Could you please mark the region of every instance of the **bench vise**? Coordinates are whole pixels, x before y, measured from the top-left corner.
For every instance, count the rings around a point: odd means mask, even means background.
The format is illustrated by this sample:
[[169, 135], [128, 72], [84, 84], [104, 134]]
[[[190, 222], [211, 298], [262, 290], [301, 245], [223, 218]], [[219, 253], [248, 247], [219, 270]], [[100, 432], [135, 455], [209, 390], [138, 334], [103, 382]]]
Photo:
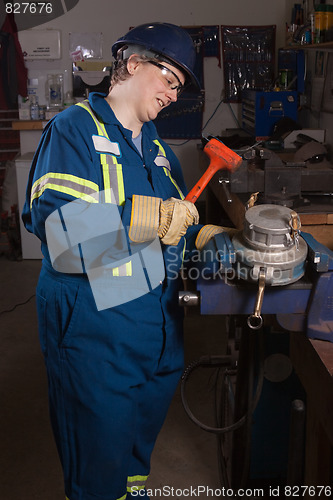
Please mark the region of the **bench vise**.
[[[289, 331], [306, 331], [308, 337], [333, 342], [333, 252], [315, 240], [311, 234], [292, 229], [288, 211], [292, 216], [294, 212], [286, 207], [275, 205], [257, 205], [246, 212], [244, 230], [230, 238], [227, 232], [216, 235], [208, 250], [214, 251], [203, 255], [196, 283], [196, 292], [191, 296], [190, 292], [181, 292], [179, 297], [181, 305], [188, 305], [196, 301], [200, 304], [200, 310], [202, 315], [248, 315], [248, 326], [254, 329], [261, 328], [263, 320], [261, 314], [275, 315], [280, 326]], [[278, 223], [271, 220], [273, 212], [277, 214]]]

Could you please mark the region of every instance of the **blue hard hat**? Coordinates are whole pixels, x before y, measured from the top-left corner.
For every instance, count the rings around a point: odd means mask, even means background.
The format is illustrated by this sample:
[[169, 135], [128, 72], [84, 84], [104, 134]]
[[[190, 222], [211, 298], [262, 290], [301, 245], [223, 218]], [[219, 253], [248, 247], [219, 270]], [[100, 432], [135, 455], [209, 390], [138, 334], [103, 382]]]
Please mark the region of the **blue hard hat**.
[[189, 33], [181, 27], [169, 23], [155, 22], [140, 25], [132, 29], [122, 37], [115, 42], [112, 47], [112, 55], [116, 60], [119, 49], [133, 45], [144, 47], [144, 49], [165, 60], [176, 66], [185, 73], [186, 79], [200, 88], [199, 82], [196, 76], [193, 72], [196, 58], [196, 50], [192, 39]]

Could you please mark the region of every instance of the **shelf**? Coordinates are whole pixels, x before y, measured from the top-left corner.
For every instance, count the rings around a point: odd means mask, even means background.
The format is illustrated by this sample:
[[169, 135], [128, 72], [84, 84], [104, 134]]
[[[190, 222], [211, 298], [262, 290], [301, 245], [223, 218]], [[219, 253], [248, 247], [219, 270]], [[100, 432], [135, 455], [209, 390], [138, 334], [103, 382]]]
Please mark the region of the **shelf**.
[[12, 129], [15, 130], [43, 130], [47, 123], [47, 121], [35, 120], [19, 120], [17, 121], [13, 121], [12, 124]]
[[300, 50], [319, 50], [328, 51], [333, 50], [333, 40], [329, 42], [320, 43], [314, 44], [294, 44], [284, 47], [285, 50], [299, 49]]

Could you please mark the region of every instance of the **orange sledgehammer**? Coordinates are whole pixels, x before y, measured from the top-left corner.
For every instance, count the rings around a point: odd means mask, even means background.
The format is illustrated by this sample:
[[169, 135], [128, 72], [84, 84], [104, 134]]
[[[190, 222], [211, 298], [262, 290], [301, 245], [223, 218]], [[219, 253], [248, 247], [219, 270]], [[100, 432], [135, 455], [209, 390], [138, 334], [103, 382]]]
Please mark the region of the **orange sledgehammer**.
[[209, 167], [188, 194], [185, 199], [194, 203], [195, 203], [204, 189], [217, 171], [224, 169], [231, 171], [236, 170], [240, 165], [242, 161], [242, 158], [232, 150], [217, 139], [213, 138], [208, 141], [203, 150], [210, 159]]

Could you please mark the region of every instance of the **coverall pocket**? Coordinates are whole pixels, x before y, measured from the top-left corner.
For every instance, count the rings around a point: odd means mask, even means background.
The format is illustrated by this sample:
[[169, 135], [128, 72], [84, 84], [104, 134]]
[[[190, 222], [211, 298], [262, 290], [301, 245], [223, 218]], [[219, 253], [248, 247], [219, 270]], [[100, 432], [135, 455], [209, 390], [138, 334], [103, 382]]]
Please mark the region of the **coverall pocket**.
[[47, 303], [46, 299], [37, 293], [36, 295], [36, 299], [38, 318], [38, 327], [39, 339], [42, 352], [45, 357], [47, 354], [47, 313], [46, 315], [47, 309]]
[[80, 286], [77, 284], [64, 284], [62, 283], [59, 290], [59, 295], [57, 298], [57, 303], [58, 317], [60, 332], [59, 347], [69, 347], [79, 316], [82, 300], [82, 295]]

